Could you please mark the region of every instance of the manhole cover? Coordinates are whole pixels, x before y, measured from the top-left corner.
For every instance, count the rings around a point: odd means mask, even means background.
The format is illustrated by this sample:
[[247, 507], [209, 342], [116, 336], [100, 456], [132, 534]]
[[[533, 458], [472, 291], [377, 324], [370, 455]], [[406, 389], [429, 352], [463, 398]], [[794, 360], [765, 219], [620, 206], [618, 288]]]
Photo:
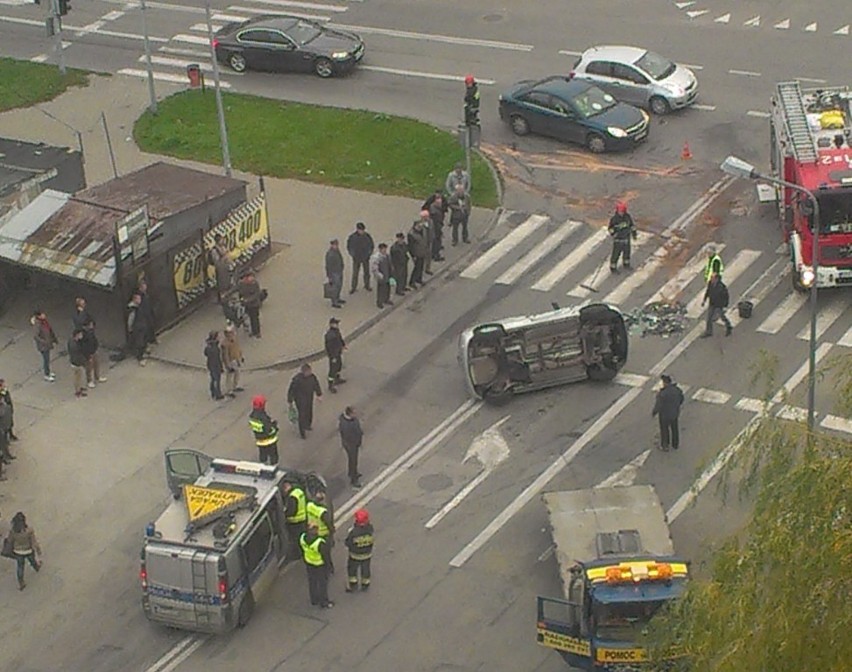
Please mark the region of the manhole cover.
[[420, 488], [426, 491], [435, 492], [449, 488], [453, 482], [451, 478], [444, 474], [429, 474], [419, 478], [417, 482]]
[[505, 17], [501, 14], [490, 14], [483, 16], [483, 20], [487, 22], [496, 22], [500, 21]]

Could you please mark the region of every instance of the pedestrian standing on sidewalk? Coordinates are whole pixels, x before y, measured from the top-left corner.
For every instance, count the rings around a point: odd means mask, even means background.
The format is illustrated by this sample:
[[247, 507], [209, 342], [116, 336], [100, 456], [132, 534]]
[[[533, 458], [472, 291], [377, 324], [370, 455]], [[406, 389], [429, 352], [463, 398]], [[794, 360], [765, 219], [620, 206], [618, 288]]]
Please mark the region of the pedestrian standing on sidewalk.
[[51, 351], [58, 342], [58, 340], [52, 327], [49, 322], [45, 313], [42, 309], [38, 308], [34, 312], [30, 320], [34, 340], [36, 347], [42, 358], [42, 364], [44, 379], [49, 382], [55, 382], [55, 376], [51, 369], [50, 362]]
[[444, 261], [442, 254], [443, 246], [443, 234], [444, 222], [447, 210], [446, 201], [441, 191], [437, 190], [423, 203], [423, 208], [429, 212], [433, 233], [432, 259], [437, 262]]
[[212, 400], [220, 400], [224, 399], [221, 390], [221, 379], [223, 371], [222, 348], [222, 344], [220, 340], [218, 331], [210, 331], [207, 338], [203, 352], [206, 361], [206, 365], [209, 375], [209, 389]]
[[348, 584], [345, 592], [353, 592], [358, 586], [360, 573], [360, 585], [362, 591], [367, 591], [371, 583], [371, 560], [374, 543], [374, 530], [369, 518], [369, 514], [366, 509], [357, 509], [354, 514], [354, 526], [349, 529], [345, 542], [348, 552], [347, 572], [348, 576]]
[[446, 193], [451, 195], [455, 193], [460, 185], [465, 194], [470, 193], [470, 175], [465, 171], [462, 162], [457, 162], [453, 170], [449, 172], [445, 182], [445, 189]]
[[148, 290], [147, 282], [144, 278], [139, 281], [137, 290], [140, 296], [139, 310], [144, 317], [146, 329], [145, 336], [145, 348], [153, 344], [157, 344], [156, 331], [156, 321], [152, 302]]
[[352, 487], [358, 490], [361, 486], [360, 479], [362, 475], [358, 472], [358, 460], [363, 438], [363, 431], [354, 407], [348, 405], [339, 417], [339, 432], [342, 446], [347, 455], [348, 465], [348, 476]]
[[391, 275], [395, 281], [395, 294], [403, 296], [408, 289], [407, 285], [408, 277], [408, 250], [406, 242], [405, 234], [398, 232], [395, 237], [395, 241], [390, 249]]
[[75, 302], [75, 311], [72, 317], [72, 329], [84, 329], [86, 324], [90, 322], [94, 323], [94, 319], [87, 307], [87, 300], [83, 297], [76, 297]]
[[703, 306], [709, 301], [709, 307], [706, 318], [706, 327], [704, 333], [700, 336], [704, 338], [712, 336], [713, 330], [713, 323], [717, 320], [721, 320], [724, 324], [726, 328], [725, 336], [730, 336], [732, 332], [732, 324], [725, 314], [725, 310], [729, 304], [729, 293], [727, 288], [717, 273], [713, 273], [711, 277], [701, 304]]
[[661, 440], [661, 447], [662, 451], [668, 451], [670, 446], [675, 450], [679, 449], [679, 428], [678, 423], [680, 409], [684, 400], [683, 392], [672, 380], [670, 376], [661, 374], [662, 387], [657, 393], [654, 407], [651, 416], [658, 416]]
[[354, 231], [347, 238], [347, 250], [352, 259], [353, 263], [351, 285], [349, 294], [357, 292], [359, 274], [363, 275], [364, 286], [367, 292], [371, 291], [370, 270], [369, 265], [370, 259], [374, 252], [374, 242], [372, 237], [366, 230], [365, 222], [358, 222]]
[[623, 267], [629, 270], [631, 266], [631, 239], [636, 240], [638, 235], [633, 218], [629, 213], [625, 202], [619, 201], [616, 205], [616, 211], [609, 221], [608, 230], [613, 240], [613, 244], [610, 259], [610, 271], [617, 274], [619, 258], [623, 258]]
[[431, 222], [431, 218], [428, 210], [422, 209], [420, 213], [420, 223], [426, 239], [426, 254], [424, 262], [424, 272], [428, 275], [432, 275], [431, 265], [433, 257], [432, 252], [434, 244], [434, 233]]
[[342, 289], [344, 269], [344, 262], [343, 257], [339, 249], [339, 243], [338, 239], [331, 240], [325, 256], [325, 273], [327, 281], [330, 287], [330, 297], [332, 308], [342, 308], [345, 301], [340, 298]]
[[306, 531], [300, 538], [300, 545], [308, 576], [309, 592], [311, 604], [323, 608], [332, 608], [335, 604], [328, 598], [328, 582], [329, 574], [333, 572], [330, 551], [330, 545], [324, 537], [318, 535], [316, 526], [309, 524]]
[[252, 401], [252, 411], [249, 417], [249, 424], [254, 436], [259, 456], [259, 461], [264, 464], [271, 465], [277, 465], [279, 460], [278, 445], [278, 423], [270, 417], [266, 410], [266, 397], [262, 395], [255, 395]]
[[146, 366], [145, 354], [146, 346], [146, 338], [149, 331], [148, 327], [146, 323], [147, 317], [145, 313], [140, 309], [142, 298], [139, 292], [134, 292], [128, 305], [127, 327], [128, 339], [128, 348], [130, 352], [136, 359], [140, 366]]
[[217, 300], [219, 304], [223, 304], [227, 295], [231, 288], [232, 280], [232, 272], [230, 256], [226, 239], [222, 234], [217, 233], [214, 237], [214, 245], [209, 252], [208, 257], [209, 264], [213, 266], [217, 292]]
[[[0, 461], [3, 464], [10, 464], [16, 457], [12, 455], [9, 449], [9, 433], [11, 429], [12, 419], [12, 410], [4, 398], [0, 397]], [[2, 470], [0, 467], [0, 474]]]
[[9, 422], [9, 428], [7, 434], [9, 441], [18, 441], [18, 437], [14, 434], [14, 407], [10, 390], [4, 379], [0, 379], [0, 400], [4, 401], [8, 407], [10, 415]]
[[376, 287], [377, 307], [380, 309], [387, 305], [394, 305], [390, 299], [391, 285], [391, 262], [387, 250], [387, 245], [384, 243], [380, 243], [377, 250], [370, 259], [370, 267], [371, 273], [376, 281]]
[[425, 262], [429, 255], [429, 247], [426, 233], [423, 228], [421, 219], [415, 222], [408, 234], [407, 243], [409, 252], [413, 260], [413, 269], [409, 280], [409, 284], [412, 288], [416, 289], [424, 284], [423, 275], [425, 267]]
[[67, 348], [69, 360], [73, 371], [73, 380], [75, 391], [75, 397], [80, 398], [88, 395], [85, 389], [86, 371], [88, 360], [83, 349], [82, 343], [84, 332], [80, 329], [76, 329], [67, 343]]
[[323, 394], [318, 380], [312, 371], [310, 364], [304, 363], [297, 374], [292, 378], [287, 394], [288, 404], [295, 407], [298, 415], [298, 427], [301, 438], [306, 439], [306, 432], [312, 430], [313, 414], [313, 405], [314, 395], [320, 401]]
[[83, 326], [83, 337], [81, 341], [81, 346], [86, 359], [86, 378], [88, 387], [93, 388], [99, 383], [107, 382], [107, 378], [102, 376], [100, 372], [99, 349], [99, 343], [95, 331], [95, 325], [94, 320], [90, 318]]
[[24, 579], [25, 562], [29, 562], [37, 573], [43, 564], [39, 559], [42, 555], [42, 551], [32, 528], [27, 525], [25, 515], [21, 512], [17, 512], [12, 520], [12, 526], [7, 540], [17, 564], [16, 572], [19, 590], [24, 590], [26, 583]]
[[339, 327], [339, 320], [332, 317], [329, 321], [329, 327], [324, 337], [324, 343], [325, 349], [328, 359], [329, 367], [327, 380], [330, 393], [337, 393], [336, 385], [342, 384], [346, 382], [340, 375], [343, 366], [342, 359], [342, 353], [347, 348]]
[[240, 369], [244, 361], [244, 359], [238, 339], [237, 330], [233, 323], [229, 322], [226, 326], [221, 347], [222, 356], [222, 360], [225, 372], [225, 387], [226, 393], [230, 398], [235, 398], [237, 392], [241, 392], [245, 389], [240, 386]]
[[471, 209], [470, 197], [465, 191], [462, 184], [457, 184], [455, 190], [448, 199], [448, 207], [450, 214], [450, 222], [452, 230], [452, 245], [457, 247], [459, 239], [459, 227], [461, 227], [462, 233], [462, 239], [464, 243], [470, 243], [469, 239], [468, 222]]
[[260, 310], [262, 302], [262, 291], [253, 269], [249, 268], [244, 271], [238, 287], [238, 293], [241, 301], [249, 317], [250, 325], [250, 334], [252, 337], [261, 338]]

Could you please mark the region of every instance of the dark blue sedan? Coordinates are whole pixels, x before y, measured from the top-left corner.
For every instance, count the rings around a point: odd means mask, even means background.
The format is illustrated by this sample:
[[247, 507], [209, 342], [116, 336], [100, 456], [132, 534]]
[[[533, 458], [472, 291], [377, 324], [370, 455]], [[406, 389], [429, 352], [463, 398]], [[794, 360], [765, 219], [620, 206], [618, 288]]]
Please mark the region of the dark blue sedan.
[[596, 86], [587, 82], [555, 76], [538, 81], [527, 80], [515, 84], [512, 88], [500, 95], [499, 102], [500, 117], [511, 125], [512, 130], [518, 135], [533, 133], [583, 145], [595, 153], [633, 148], [648, 137], [649, 115], [639, 108], [619, 102]]

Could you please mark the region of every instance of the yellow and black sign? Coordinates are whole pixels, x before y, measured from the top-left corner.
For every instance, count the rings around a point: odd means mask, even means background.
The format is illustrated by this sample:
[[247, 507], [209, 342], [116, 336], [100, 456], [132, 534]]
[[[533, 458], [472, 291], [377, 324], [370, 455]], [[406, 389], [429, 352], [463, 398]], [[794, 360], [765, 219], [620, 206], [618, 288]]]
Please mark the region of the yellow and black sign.
[[574, 637], [540, 627], [538, 627], [538, 642], [547, 647], [587, 657], [591, 657], [591, 644], [589, 640]]
[[270, 246], [270, 235], [265, 194], [260, 195], [242, 205], [229, 214], [227, 218], [210, 229], [203, 237], [203, 244], [197, 241], [176, 255], [173, 264], [174, 283], [178, 307], [182, 308], [205, 293], [207, 286], [215, 286], [215, 273], [209, 263], [209, 253], [215, 245], [215, 237], [220, 234], [225, 241], [232, 266], [237, 268], [248, 264], [257, 253]]
[[648, 655], [645, 649], [638, 648], [624, 649], [602, 648], [597, 648], [596, 653], [596, 661], [603, 663], [628, 663], [643, 662], [648, 660]]
[[196, 526], [208, 519], [220, 516], [232, 509], [237, 508], [247, 503], [250, 496], [244, 493], [220, 489], [207, 488], [193, 485], [184, 485], [183, 493], [191, 526]]

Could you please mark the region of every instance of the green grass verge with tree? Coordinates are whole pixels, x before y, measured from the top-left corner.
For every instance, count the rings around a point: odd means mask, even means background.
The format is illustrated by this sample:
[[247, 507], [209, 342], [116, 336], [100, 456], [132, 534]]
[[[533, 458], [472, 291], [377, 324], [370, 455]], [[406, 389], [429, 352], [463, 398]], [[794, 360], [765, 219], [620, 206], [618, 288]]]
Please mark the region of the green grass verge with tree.
[[0, 112], [27, 107], [53, 99], [70, 87], [77, 86], [87, 86], [89, 82], [89, 72], [68, 68], [65, 76], [61, 75], [57, 67], [52, 65], [0, 57]]
[[[366, 111], [308, 105], [239, 94], [223, 94], [232, 166], [237, 169], [261, 175], [296, 179], [361, 190], [422, 199], [443, 185], [447, 174], [456, 162], [464, 160], [464, 152], [454, 135], [419, 121]], [[162, 101], [157, 115], [146, 112], [135, 123], [134, 138], [143, 151], [214, 164], [222, 161], [214, 93], [195, 90], [176, 94]], [[474, 154], [472, 160], [473, 204], [484, 207], [497, 207], [497, 190], [490, 169], [483, 159]]]

